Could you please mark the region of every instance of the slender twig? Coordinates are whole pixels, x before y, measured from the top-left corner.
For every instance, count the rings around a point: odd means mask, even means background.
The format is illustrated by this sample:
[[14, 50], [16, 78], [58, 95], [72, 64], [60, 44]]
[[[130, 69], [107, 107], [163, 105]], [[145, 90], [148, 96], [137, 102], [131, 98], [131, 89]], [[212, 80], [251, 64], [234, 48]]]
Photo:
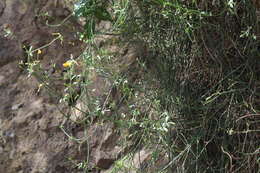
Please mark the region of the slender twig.
[[221, 146], [221, 148], [222, 152], [228, 156], [230, 161], [230, 170], [228, 171], [232, 172], [232, 166], [233, 168], [232, 161], [232, 157], [228, 152], [223, 149], [223, 146]]
[[46, 25], [52, 27], [58, 27], [64, 24], [73, 14], [72, 12], [71, 14], [66, 17], [61, 23], [57, 24], [49, 24], [47, 19], [46, 24]]

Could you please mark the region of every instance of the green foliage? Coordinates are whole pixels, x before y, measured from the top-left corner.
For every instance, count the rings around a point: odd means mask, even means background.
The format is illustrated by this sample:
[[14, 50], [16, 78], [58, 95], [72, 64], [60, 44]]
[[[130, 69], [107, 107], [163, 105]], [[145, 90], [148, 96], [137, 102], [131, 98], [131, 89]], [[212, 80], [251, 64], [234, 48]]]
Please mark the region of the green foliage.
[[75, 4], [75, 10], [74, 12], [77, 17], [82, 17], [85, 19], [85, 23], [84, 27], [85, 31], [83, 37], [83, 39], [88, 38], [86, 39], [90, 39], [94, 36], [96, 29], [97, 20], [111, 21], [112, 22], [113, 21], [111, 16], [107, 9], [106, 8], [107, 3], [103, 0], [80, 0], [79, 2]]

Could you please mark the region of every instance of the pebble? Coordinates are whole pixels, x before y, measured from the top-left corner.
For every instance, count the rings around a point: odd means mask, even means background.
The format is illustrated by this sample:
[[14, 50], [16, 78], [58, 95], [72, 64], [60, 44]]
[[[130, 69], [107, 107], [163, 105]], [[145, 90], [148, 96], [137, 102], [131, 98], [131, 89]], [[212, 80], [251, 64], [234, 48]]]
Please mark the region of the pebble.
[[24, 104], [22, 103], [17, 104], [13, 105], [11, 109], [14, 111], [15, 110], [17, 110], [23, 107]]

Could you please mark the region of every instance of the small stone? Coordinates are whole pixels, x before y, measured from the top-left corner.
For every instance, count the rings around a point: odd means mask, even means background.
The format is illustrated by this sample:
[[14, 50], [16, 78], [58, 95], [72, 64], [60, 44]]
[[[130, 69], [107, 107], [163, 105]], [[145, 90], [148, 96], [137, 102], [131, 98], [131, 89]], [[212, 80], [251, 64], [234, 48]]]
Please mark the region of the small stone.
[[13, 105], [11, 109], [14, 111], [19, 109], [23, 107], [25, 105], [22, 103], [17, 104]]
[[14, 138], [15, 137], [15, 133], [12, 131], [10, 130], [8, 130], [4, 132], [3, 135], [4, 136], [10, 138]]
[[97, 163], [96, 166], [99, 168], [103, 169], [107, 169], [112, 165], [115, 160], [114, 159], [106, 158], [100, 158]]

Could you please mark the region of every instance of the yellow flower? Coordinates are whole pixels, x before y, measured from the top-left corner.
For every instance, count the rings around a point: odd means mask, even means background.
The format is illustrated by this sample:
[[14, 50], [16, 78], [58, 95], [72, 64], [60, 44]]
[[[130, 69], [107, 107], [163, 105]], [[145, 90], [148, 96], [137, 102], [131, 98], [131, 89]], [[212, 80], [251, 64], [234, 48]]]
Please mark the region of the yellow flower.
[[63, 62], [63, 67], [66, 68], [70, 67], [72, 65], [73, 61], [70, 60], [68, 61], [64, 63]]
[[42, 52], [39, 48], [37, 52], [38, 55], [42, 53]]

